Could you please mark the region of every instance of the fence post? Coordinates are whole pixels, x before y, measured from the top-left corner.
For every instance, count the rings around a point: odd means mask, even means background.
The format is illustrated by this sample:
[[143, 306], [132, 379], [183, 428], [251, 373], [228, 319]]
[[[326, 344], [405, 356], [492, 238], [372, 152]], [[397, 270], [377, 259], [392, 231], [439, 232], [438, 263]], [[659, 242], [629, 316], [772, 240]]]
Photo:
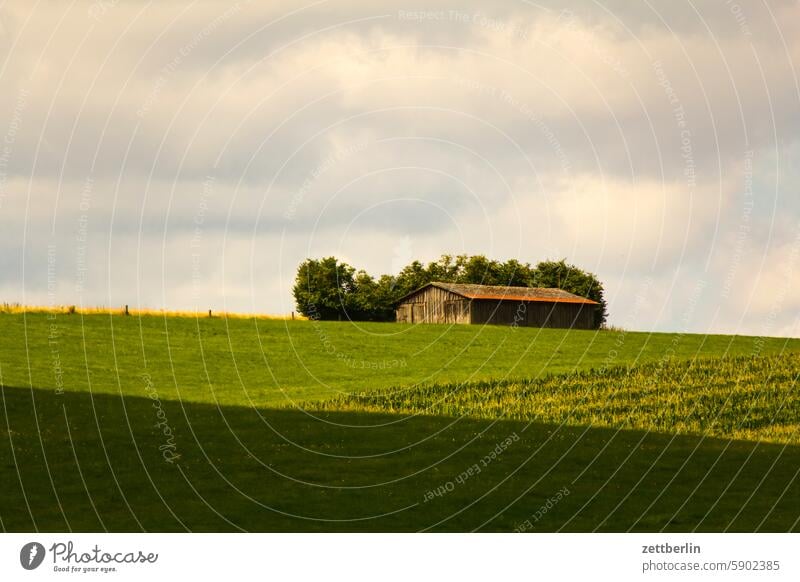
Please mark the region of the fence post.
[[126, 303], [125, 308], [125, 315], [128, 316], [129, 316], [129, 307]]
[[211, 318], [212, 316], [212, 311], [210, 308], [208, 311], [208, 317]]

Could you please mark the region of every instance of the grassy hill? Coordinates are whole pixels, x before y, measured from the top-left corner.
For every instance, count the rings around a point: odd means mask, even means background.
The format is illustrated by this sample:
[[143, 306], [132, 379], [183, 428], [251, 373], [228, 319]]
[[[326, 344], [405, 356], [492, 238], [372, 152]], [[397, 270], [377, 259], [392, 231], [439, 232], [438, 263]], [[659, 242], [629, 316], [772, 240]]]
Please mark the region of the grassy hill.
[[800, 352], [800, 340], [793, 339], [541, 329], [488, 326], [456, 326], [257, 320], [178, 317], [103, 315], [38, 314], [0, 314], [0, 377], [5, 385], [109, 394], [145, 395], [143, 376], [148, 374], [160, 398], [224, 404], [265, 406], [332, 397], [340, 393], [404, 385], [525, 378], [676, 358], [691, 358]]
[[529, 329], [267, 321], [91, 315], [0, 314], [0, 426], [7, 436], [0, 444], [0, 529], [10, 531], [239, 531], [560, 531], [783, 531], [800, 529], [800, 447], [796, 446], [798, 340]]

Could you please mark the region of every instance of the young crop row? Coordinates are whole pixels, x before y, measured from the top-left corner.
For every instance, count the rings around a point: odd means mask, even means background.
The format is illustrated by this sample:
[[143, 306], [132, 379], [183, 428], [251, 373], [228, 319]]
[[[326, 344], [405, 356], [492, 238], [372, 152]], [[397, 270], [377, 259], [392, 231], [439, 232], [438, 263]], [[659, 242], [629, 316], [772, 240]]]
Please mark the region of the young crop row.
[[796, 353], [775, 356], [718, 358], [691, 361], [675, 360], [550, 376], [542, 379], [490, 381], [442, 385], [427, 385], [352, 394], [313, 404], [316, 409], [513, 419], [547, 423], [561, 423], [659, 431], [663, 432], [800, 444], [800, 357]]

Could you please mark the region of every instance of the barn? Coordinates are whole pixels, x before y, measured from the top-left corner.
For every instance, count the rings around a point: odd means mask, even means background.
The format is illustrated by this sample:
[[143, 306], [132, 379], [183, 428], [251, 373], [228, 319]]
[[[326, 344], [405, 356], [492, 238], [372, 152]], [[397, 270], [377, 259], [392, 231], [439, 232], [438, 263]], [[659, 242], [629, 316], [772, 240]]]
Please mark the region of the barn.
[[396, 321], [404, 323], [489, 324], [560, 328], [596, 329], [596, 314], [598, 303], [559, 289], [497, 286], [432, 282], [410, 293], [399, 300], [396, 306]]

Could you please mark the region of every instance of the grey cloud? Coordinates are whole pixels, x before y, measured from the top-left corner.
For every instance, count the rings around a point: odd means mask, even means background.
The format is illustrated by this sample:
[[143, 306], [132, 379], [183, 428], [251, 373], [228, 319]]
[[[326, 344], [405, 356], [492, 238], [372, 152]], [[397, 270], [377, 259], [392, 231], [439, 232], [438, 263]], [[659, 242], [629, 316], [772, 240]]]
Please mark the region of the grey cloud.
[[[800, 6], [792, 2], [652, 6], [619, 2], [547, 2], [436, 2], [417, 6], [394, 3], [328, 2], [265, 25], [297, 7], [289, 3], [108, 4], [102, 14], [88, 14], [88, 4], [37, 11], [26, 29], [29, 3], [12, 2], [2, 11], [3, 93], [0, 97], [0, 141], [18, 117], [19, 129], [0, 168], [0, 238], [5, 248], [2, 287], [6, 295], [45, 300], [47, 244], [55, 244], [68, 276], [58, 299], [74, 302], [76, 261], [85, 259], [92, 271], [83, 290], [86, 301], [119, 301], [135, 287], [142, 301], [181, 308], [189, 290], [215, 305], [226, 301], [240, 309], [284, 310], [295, 263], [309, 254], [343, 254], [359, 266], [387, 273], [397, 240], [411, 239], [416, 257], [433, 259], [441, 252], [481, 252], [530, 260], [567, 256], [607, 277], [615, 305], [626, 305], [643, 279], [654, 277], [653, 310], [641, 312], [637, 324], [675, 329], [698, 277], [710, 280], [706, 293], [716, 301], [733, 264], [786, 263], [798, 221], [798, 85], [795, 76], [800, 49]], [[757, 326], [763, 314], [729, 296], [717, 322], [695, 318], [695, 325]], [[200, 283], [190, 266], [199, 228], [203, 271]], [[77, 238], [85, 215], [88, 235], [84, 259]], [[272, 254], [254, 269], [253, 247]], [[744, 220], [752, 220], [743, 245], [736, 243]], [[29, 190], [31, 195], [29, 222], [22, 223]], [[744, 167], [752, 156], [750, 187]], [[749, 216], [747, 187], [755, 203]]]

